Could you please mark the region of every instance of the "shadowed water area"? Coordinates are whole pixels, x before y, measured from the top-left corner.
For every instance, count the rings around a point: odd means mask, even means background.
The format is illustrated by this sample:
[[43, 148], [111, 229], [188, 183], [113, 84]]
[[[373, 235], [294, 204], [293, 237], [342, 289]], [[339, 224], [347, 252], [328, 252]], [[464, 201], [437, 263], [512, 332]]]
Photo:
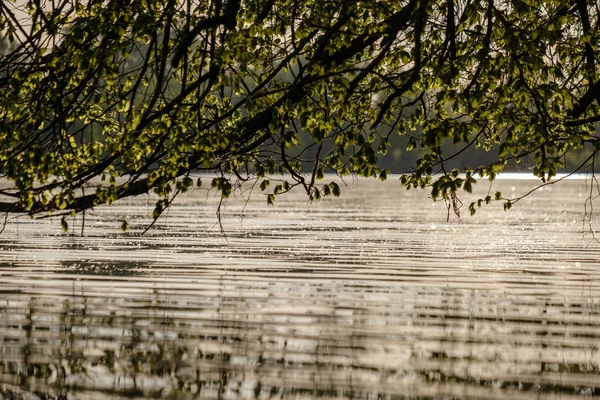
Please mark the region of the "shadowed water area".
[[[342, 188], [342, 197], [309, 204], [300, 190], [278, 198], [271, 208], [257, 189], [247, 204], [241, 197], [227, 200], [222, 216], [226, 237], [220, 234], [215, 215], [217, 200], [203, 190], [185, 195], [151, 231], [139, 236], [152, 211], [152, 200], [141, 197], [87, 213], [83, 237], [62, 233], [59, 221], [20, 219], [10, 222], [0, 239], [0, 399], [106, 399], [137, 398], [196, 399], [383, 399], [426, 398], [565, 399], [600, 395], [600, 246], [585, 232], [583, 203], [589, 192], [585, 180], [574, 180], [546, 188], [516, 204], [507, 214], [499, 204], [483, 207], [475, 217], [469, 217], [465, 198], [462, 219], [447, 218], [444, 203], [432, 204], [424, 191], [406, 191], [393, 179], [387, 182], [363, 181]], [[525, 193], [537, 181], [501, 180], [494, 185], [507, 196]], [[132, 226], [126, 234], [117, 230], [124, 216]], [[82, 219], [71, 220], [72, 234], [80, 234]], [[489, 186], [482, 181], [477, 190], [485, 195]]]

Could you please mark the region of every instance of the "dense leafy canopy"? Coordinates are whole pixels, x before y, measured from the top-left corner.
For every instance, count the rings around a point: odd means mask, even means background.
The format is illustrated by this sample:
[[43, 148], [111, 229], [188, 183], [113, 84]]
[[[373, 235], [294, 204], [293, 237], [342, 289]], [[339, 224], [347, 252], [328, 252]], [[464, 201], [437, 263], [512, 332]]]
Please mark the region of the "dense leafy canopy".
[[[543, 182], [556, 175], [566, 154], [588, 146], [588, 156], [575, 170], [594, 162], [599, 146], [595, 125], [600, 120], [598, 67], [599, 5], [593, 0], [412, 0], [390, 1], [360, 0], [31, 0], [0, 1], [0, 30], [3, 34], [0, 61], [0, 174], [12, 184], [1, 189], [0, 211], [39, 214], [77, 212], [126, 197], [154, 191], [159, 197], [153, 216], [157, 218], [177, 194], [199, 183], [189, 175], [200, 170], [218, 173], [210, 184], [227, 197], [239, 182], [255, 178], [268, 201], [298, 185], [312, 198], [340, 194], [338, 184], [321, 180], [326, 172], [385, 178], [389, 171], [377, 167], [396, 135], [404, 136], [406, 149], [419, 155], [413, 169], [400, 178], [406, 187], [431, 187], [433, 197], [452, 201], [460, 188], [470, 192], [476, 176], [492, 179], [509, 165], [527, 158]], [[495, 162], [450, 169], [451, 160], [470, 146], [494, 152]], [[509, 208], [512, 200], [496, 195]], [[448, 141], [458, 146], [447, 153]]]

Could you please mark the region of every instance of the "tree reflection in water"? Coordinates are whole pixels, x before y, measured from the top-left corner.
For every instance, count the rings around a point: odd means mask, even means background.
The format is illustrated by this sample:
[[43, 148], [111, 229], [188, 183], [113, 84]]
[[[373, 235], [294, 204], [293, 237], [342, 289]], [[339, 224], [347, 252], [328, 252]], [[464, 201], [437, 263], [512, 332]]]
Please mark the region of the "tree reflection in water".
[[[2, 360], [0, 364], [1, 398], [20, 398], [27, 395], [58, 399], [75, 398], [95, 399], [105, 396], [177, 398], [276, 398], [285, 393], [311, 397], [334, 395], [353, 395], [351, 378], [340, 388], [340, 378], [352, 375], [341, 371], [355, 368], [349, 361], [353, 348], [337, 348], [341, 338], [329, 339], [315, 335], [297, 339], [289, 350], [287, 338], [261, 332], [263, 324], [246, 321], [239, 315], [221, 312], [219, 304], [227, 303], [227, 307], [242, 299], [218, 299], [208, 318], [185, 318], [185, 310], [157, 292], [146, 300], [130, 302], [124, 310], [111, 299], [89, 295], [75, 286], [71, 296], [31, 296], [15, 291], [0, 309], [4, 322], [1, 346]], [[300, 369], [292, 376], [286, 376], [283, 369], [288, 364]], [[350, 336], [345, 342], [356, 343], [357, 339]]]
[[[85, 292], [75, 284], [70, 295], [28, 295], [21, 291], [2, 294], [7, 301], [0, 308], [2, 322], [0, 375], [1, 385], [0, 398], [67, 398], [90, 399], [123, 397], [132, 398], [197, 398], [218, 399], [257, 398], [395, 398], [394, 390], [423, 393], [423, 385], [431, 385], [432, 398], [460, 387], [461, 397], [474, 397], [495, 391], [500, 396], [504, 393], [529, 391], [577, 396], [597, 394], [598, 386], [577, 384], [577, 380], [551, 381], [551, 373], [592, 378], [600, 373], [596, 363], [540, 363], [538, 381], [470, 379], [468, 370], [486, 367], [482, 362], [486, 358], [476, 351], [494, 354], [497, 360], [488, 360], [488, 365], [498, 365], [497, 375], [506, 367], [507, 360], [486, 349], [485, 335], [477, 336], [482, 324], [491, 322], [470, 317], [458, 321], [471, 335], [469, 340], [453, 342], [452, 331], [456, 329], [456, 319], [432, 315], [430, 307], [413, 307], [410, 316], [417, 327], [426, 319], [431, 326], [432, 320], [450, 335], [439, 339], [440, 344], [418, 342], [418, 334], [407, 325], [405, 336], [389, 335], [390, 340], [401, 338], [401, 343], [385, 342], [387, 322], [383, 321], [380, 341], [376, 347], [361, 327], [374, 323], [371, 318], [360, 318], [360, 311], [337, 307], [334, 313], [311, 312], [309, 317], [273, 316], [277, 323], [250, 320], [245, 298], [220, 295], [212, 299], [212, 308], [195, 309], [189, 301], [176, 301], [157, 290], [147, 298], [124, 301]], [[472, 296], [449, 291], [439, 293], [443, 310], [452, 311], [473, 300]], [[552, 320], [537, 329], [537, 336], [569, 339], [552, 327]], [[387, 368], [385, 353], [406, 360], [405, 368]], [[474, 356], [460, 358], [453, 354], [457, 346], [469, 347]], [[375, 348], [382, 360], [379, 366], [368, 357]], [[541, 351], [553, 351], [543, 343]], [[519, 359], [508, 361], [518, 366]], [[226, 285], [218, 289], [223, 294]]]

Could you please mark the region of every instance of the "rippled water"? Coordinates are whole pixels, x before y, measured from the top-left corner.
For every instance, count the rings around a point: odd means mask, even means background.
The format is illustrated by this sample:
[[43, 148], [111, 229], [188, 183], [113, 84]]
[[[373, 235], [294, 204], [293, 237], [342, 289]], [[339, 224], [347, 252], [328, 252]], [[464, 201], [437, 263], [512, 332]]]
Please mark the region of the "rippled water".
[[[201, 190], [184, 197], [155, 228], [140, 237], [153, 203], [144, 197], [86, 214], [84, 236], [80, 236], [81, 218], [71, 222], [73, 236], [63, 234], [57, 221], [12, 220], [0, 238], [0, 399], [27, 398], [109, 399], [130, 398], [208, 399], [246, 399], [555, 398], [562, 399], [600, 395], [600, 247], [582, 227], [587, 186], [582, 180], [549, 187], [518, 203], [506, 214], [499, 205], [484, 207], [475, 217], [447, 218], [443, 202], [433, 205], [424, 192], [402, 190], [396, 182], [361, 181], [343, 189], [343, 197], [309, 204], [300, 192], [280, 197], [274, 207], [267, 206], [263, 195], [255, 193], [247, 204], [243, 198], [228, 200], [222, 215], [226, 236], [221, 236], [214, 212], [216, 200]], [[534, 182], [519, 180], [497, 182], [505, 194], [523, 194]], [[118, 229], [121, 217], [128, 217], [132, 229], [123, 235]]]

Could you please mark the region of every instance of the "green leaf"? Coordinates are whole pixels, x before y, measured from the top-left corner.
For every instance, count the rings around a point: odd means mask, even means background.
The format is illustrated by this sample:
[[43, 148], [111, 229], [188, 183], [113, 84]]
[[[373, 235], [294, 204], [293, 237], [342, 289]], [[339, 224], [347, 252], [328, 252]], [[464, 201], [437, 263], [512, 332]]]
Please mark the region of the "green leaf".
[[66, 220], [64, 216], [61, 220], [61, 226], [64, 233], [68, 232], [68, 222], [67, 224]]
[[268, 187], [270, 184], [270, 180], [265, 179], [261, 182], [260, 187], [261, 191], [265, 191]]
[[339, 197], [341, 192], [338, 184], [334, 182], [331, 182], [329, 185], [332, 191], [332, 193], [335, 197]]
[[470, 204], [468, 208], [469, 211], [471, 216], [475, 214], [476, 212], [475, 204], [476, 206], [476, 204], [477, 203], [474, 202], [470, 203]]
[[470, 181], [468, 180], [466, 180], [463, 184], [463, 189], [468, 193], [472, 193], [472, 185]]
[[379, 178], [381, 181], [385, 181], [387, 179], [387, 175], [389, 171], [390, 170], [384, 169], [380, 171]]

